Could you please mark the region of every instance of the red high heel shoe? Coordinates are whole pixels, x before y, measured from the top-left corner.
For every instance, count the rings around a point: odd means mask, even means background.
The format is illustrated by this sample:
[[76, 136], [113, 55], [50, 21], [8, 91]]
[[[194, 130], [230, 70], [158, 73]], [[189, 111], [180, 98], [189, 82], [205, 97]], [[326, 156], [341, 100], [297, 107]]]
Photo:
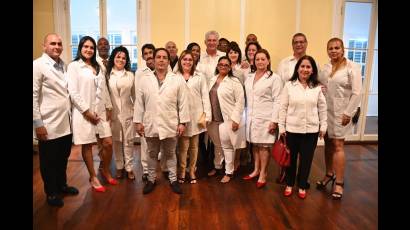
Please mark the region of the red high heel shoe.
[[247, 175], [242, 178], [244, 180], [251, 180], [256, 177], [260, 175], [259, 174], [254, 176]]
[[108, 177], [103, 173], [101, 173], [102, 175], [110, 185], [115, 185], [119, 184], [119, 182], [113, 178], [111, 177], [109, 180]]
[[287, 185], [284, 191], [284, 196], [287, 197], [291, 196], [293, 191], [292, 192], [292, 187], [288, 186]]
[[257, 181], [256, 183], [256, 187], [259, 189], [265, 186], [266, 186], [267, 182], [265, 181], [266, 182], [261, 182]]
[[298, 193], [298, 197], [302, 199], [305, 199], [306, 197], [306, 193], [307, 195], [306, 190], [302, 189], [299, 189]]
[[97, 192], [105, 192], [106, 190], [106, 188], [100, 184], [100, 183], [96, 177], [94, 178], [96, 179], [91, 179], [90, 177], [90, 180], [89, 180], [93, 190]]

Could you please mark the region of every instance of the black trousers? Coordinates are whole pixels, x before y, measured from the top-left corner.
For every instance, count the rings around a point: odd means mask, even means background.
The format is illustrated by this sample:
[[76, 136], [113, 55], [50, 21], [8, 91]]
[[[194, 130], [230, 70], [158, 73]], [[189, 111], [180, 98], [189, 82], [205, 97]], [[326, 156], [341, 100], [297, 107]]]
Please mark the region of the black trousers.
[[207, 148], [204, 141], [205, 137], [205, 132], [203, 132], [199, 134], [199, 144], [198, 149], [199, 147], [199, 152], [198, 156], [197, 165], [199, 164], [207, 170], [205, 171], [211, 171], [209, 170], [214, 169], [214, 165], [213, 161], [214, 157], [214, 145], [208, 135], [208, 141], [207, 145], [208, 147]]
[[287, 185], [293, 187], [295, 183], [298, 154], [300, 154], [299, 159], [299, 163], [297, 177], [297, 183], [299, 188], [303, 189], [307, 189], [307, 181], [309, 176], [314, 153], [317, 145], [318, 137], [318, 133], [309, 133], [303, 134], [286, 132], [286, 137], [287, 145], [290, 151], [291, 157], [291, 162], [290, 166], [286, 170], [286, 176], [285, 180]]
[[68, 160], [71, 150], [72, 138], [72, 134], [70, 134], [65, 136], [50, 140], [44, 141], [39, 141], [39, 153], [40, 171], [44, 184], [44, 189], [46, 194], [50, 196], [60, 193], [61, 188], [67, 185], [66, 172]]

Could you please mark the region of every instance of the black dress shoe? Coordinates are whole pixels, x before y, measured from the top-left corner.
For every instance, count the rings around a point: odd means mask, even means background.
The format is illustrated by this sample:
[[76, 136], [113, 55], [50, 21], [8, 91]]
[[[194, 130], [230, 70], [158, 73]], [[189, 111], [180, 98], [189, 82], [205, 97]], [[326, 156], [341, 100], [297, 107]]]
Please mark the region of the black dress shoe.
[[64, 204], [63, 200], [60, 198], [54, 195], [50, 196], [47, 196], [47, 203], [52, 206], [62, 207]]
[[64, 194], [71, 195], [75, 195], [79, 194], [79, 190], [77, 188], [70, 186], [66, 186], [62, 188], [61, 191]]
[[155, 182], [147, 181], [147, 182], [144, 187], [143, 190], [143, 194], [147, 194], [153, 191], [155, 187]]
[[175, 181], [170, 184], [170, 185], [173, 192], [178, 194], [182, 194], [182, 191], [180, 187], [178, 182], [176, 181]]

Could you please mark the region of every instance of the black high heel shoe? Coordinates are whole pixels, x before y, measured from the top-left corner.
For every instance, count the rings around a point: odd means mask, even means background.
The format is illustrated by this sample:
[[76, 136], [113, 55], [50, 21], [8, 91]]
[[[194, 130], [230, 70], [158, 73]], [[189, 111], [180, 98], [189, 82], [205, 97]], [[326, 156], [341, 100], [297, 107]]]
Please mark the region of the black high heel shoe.
[[[332, 195], [333, 200], [341, 200], [343, 195], [342, 193], [337, 192], [333, 192]], [[339, 182], [334, 183], [337, 185], [335, 186], [342, 186], [340, 187], [344, 188], [344, 182], [339, 183]]]
[[335, 182], [336, 178], [336, 176], [334, 172], [332, 176], [331, 174], [326, 174], [326, 177], [329, 178], [331, 178], [326, 181], [322, 180], [323, 181], [317, 181], [316, 184], [316, 188], [319, 190], [323, 189], [327, 186], [329, 182], [332, 182], [332, 187]]

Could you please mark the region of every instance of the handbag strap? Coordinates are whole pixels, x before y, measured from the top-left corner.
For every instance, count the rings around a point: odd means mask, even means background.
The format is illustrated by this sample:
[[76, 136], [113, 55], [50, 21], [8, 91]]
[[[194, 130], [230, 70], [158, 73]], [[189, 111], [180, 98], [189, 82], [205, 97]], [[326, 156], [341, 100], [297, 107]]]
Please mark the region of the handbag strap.
[[282, 141], [286, 148], [287, 145], [286, 138], [286, 136], [284, 135], [280, 135], [280, 138], [278, 139], [282, 140]]

